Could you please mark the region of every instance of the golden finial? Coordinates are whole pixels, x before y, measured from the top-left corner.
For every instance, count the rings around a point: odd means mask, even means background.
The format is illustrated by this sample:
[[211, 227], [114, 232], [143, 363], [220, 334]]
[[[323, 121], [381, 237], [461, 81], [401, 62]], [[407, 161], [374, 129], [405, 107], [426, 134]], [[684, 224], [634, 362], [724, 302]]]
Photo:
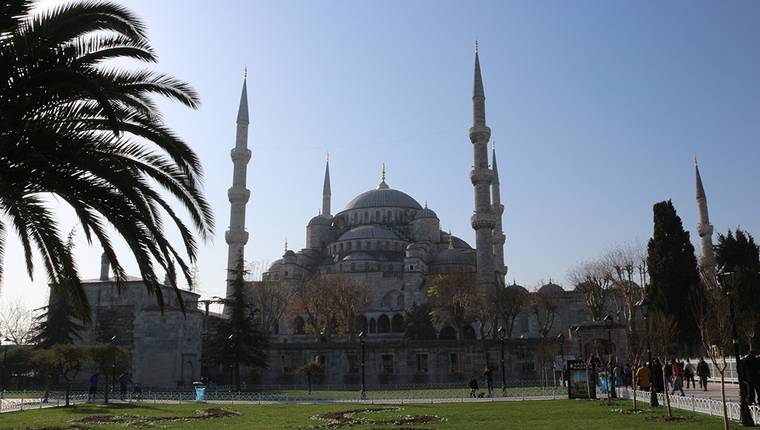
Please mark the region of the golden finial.
[[284, 247], [284, 251], [287, 252], [288, 250], [288, 242], [287, 238], [285, 238]]
[[479, 54], [479, 42], [476, 38], [475, 45], [475, 53], [478, 54]]
[[384, 183], [385, 182], [386, 176], [386, 171], [385, 164], [383, 161], [382, 166], [381, 175], [381, 179]]
[[449, 236], [448, 245], [448, 249], [453, 250], [454, 248], [453, 241], [453, 237], [451, 233], [451, 231], [449, 228]]

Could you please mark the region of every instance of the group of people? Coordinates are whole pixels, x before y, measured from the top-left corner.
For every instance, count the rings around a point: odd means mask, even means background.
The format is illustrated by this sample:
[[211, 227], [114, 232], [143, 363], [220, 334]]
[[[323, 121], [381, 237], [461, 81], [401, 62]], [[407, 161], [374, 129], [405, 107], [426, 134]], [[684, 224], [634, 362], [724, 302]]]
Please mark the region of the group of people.
[[487, 388], [487, 393], [477, 393], [479, 386], [476, 376], [472, 374], [468, 382], [468, 388], [471, 390], [469, 395], [471, 398], [480, 397], [485, 397], [486, 395], [489, 397], [493, 397], [493, 369], [488, 365], [483, 372], [483, 379], [485, 380]]
[[639, 388], [646, 391], [654, 388], [656, 392], [664, 392], [667, 388], [673, 396], [678, 390], [681, 396], [685, 395], [683, 389], [685, 384], [687, 389], [690, 387], [696, 390], [696, 379], [699, 379], [699, 387], [706, 392], [710, 375], [710, 369], [702, 356], [695, 367], [688, 357], [684, 360], [678, 360], [674, 358], [664, 364], [656, 357], [652, 362], [643, 363], [635, 370]]
[[[130, 374], [125, 372], [120, 374], [117, 380], [120, 390], [120, 399], [125, 400], [127, 396], [128, 386], [132, 381]], [[97, 371], [90, 376], [88, 387], [88, 401], [92, 401], [96, 398], [100, 376]], [[133, 383], [133, 398], [138, 399], [142, 397], [142, 391], [140, 383]]]

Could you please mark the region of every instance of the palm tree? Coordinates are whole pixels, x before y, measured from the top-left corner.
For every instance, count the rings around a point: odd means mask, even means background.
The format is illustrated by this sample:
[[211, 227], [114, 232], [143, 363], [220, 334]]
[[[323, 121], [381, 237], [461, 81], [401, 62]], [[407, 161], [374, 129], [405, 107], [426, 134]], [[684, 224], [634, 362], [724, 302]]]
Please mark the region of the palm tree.
[[[80, 1], [33, 13], [32, 0], [6, 0], [0, 3], [0, 211], [6, 216], [0, 220], [0, 256], [8, 230], [14, 230], [23, 245], [29, 277], [33, 274], [32, 248], [41, 254], [50, 283], [68, 288], [80, 317], [89, 318], [89, 307], [80, 282], [74, 257], [67, 247], [50, 202], [51, 197], [72, 207], [88, 243], [97, 238], [112, 266], [118, 282], [125, 280], [125, 273], [115, 253], [106, 227], [109, 223], [128, 245], [148, 289], [155, 293], [159, 305], [164, 306], [156, 270], [159, 266], [166, 271], [179, 299], [176, 265], [191, 284], [190, 265], [197, 257], [196, 233], [205, 241], [213, 230], [213, 214], [201, 190], [202, 170], [199, 159], [189, 146], [166, 126], [151, 96], [162, 95], [194, 109], [199, 106], [199, 97], [189, 85], [170, 76], [156, 72], [127, 70], [113, 65], [112, 59], [125, 59], [152, 62], [158, 60], [148, 41], [144, 24], [128, 9], [110, 2]], [[180, 231], [184, 247], [184, 256], [165, 238], [164, 216]], [[189, 217], [194, 233], [159, 191], [180, 201]]]

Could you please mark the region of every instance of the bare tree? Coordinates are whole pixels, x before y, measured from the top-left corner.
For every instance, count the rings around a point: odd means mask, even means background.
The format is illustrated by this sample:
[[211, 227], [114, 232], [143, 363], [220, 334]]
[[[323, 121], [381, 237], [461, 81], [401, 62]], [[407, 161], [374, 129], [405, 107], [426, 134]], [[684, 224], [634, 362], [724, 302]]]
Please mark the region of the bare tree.
[[291, 311], [294, 316], [305, 315], [307, 323], [316, 336], [328, 336], [333, 333], [353, 335], [356, 331], [356, 318], [366, 312], [369, 305], [370, 293], [366, 283], [350, 279], [346, 274], [319, 274], [306, 278], [295, 286], [292, 295], [292, 306]]
[[723, 409], [724, 429], [728, 430], [729, 422], [725, 391], [725, 372], [728, 365], [725, 357], [730, 354], [732, 334], [732, 328], [730, 318], [730, 305], [729, 298], [719, 286], [717, 280], [704, 277], [702, 279], [704, 287], [699, 294], [692, 294], [691, 303], [704, 350], [718, 372], [720, 376], [722, 405]]
[[35, 334], [34, 312], [30, 310], [20, 301], [5, 302], [0, 309], [0, 333], [4, 339], [9, 339], [14, 345], [25, 345], [30, 343]]
[[626, 322], [626, 339], [629, 358], [637, 350], [635, 337], [638, 312], [643, 303], [644, 297], [644, 292], [642, 287], [634, 281], [641, 261], [645, 261], [645, 254], [642, 248], [628, 245], [623, 245], [608, 251], [604, 259], [613, 282], [612, 290], [616, 299], [620, 301], [621, 316]]
[[293, 294], [292, 290], [276, 282], [263, 281], [253, 282], [248, 292], [251, 304], [257, 309], [257, 317], [260, 319], [262, 328], [269, 333], [273, 333], [288, 309], [291, 305], [291, 301]]
[[[667, 363], [673, 348], [673, 343], [676, 338], [678, 331], [677, 323], [673, 317], [659, 310], [651, 310], [649, 317], [649, 321], [651, 325], [650, 332], [650, 337], [652, 349], [663, 364]], [[666, 383], [664, 392], [666, 403], [668, 417], [672, 418], [672, 410]], [[663, 381], [667, 381], [664, 364], [662, 370]]]
[[607, 265], [601, 260], [591, 260], [593, 261], [582, 262], [570, 271], [569, 279], [574, 286], [583, 294], [584, 300], [584, 304], [591, 314], [593, 321], [600, 321], [604, 317], [605, 309], [608, 302], [613, 281]]
[[266, 260], [255, 260], [247, 263], [245, 267], [245, 281], [258, 281], [262, 280], [263, 275], [268, 269], [270, 265], [270, 262]]
[[514, 286], [510, 287], [496, 289], [493, 299], [498, 315], [502, 319], [507, 339], [512, 337], [515, 320], [526, 307], [529, 301], [530, 297], [529, 293], [524, 288]]
[[323, 274], [316, 274], [305, 278], [296, 284], [293, 289], [293, 298], [291, 310], [292, 317], [301, 316], [305, 317], [307, 333], [312, 333], [318, 337], [322, 334], [329, 334], [335, 319], [334, 310], [327, 296], [324, 292], [329, 288], [330, 281], [327, 275]]
[[547, 337], [553, 328], [557, 313], [558, 305], [557, 298], [553, 294], [546, 292], [542, 292], [538, 287], [530, 294], [529, 307], [536, 320], [539, 335], [542, 339]]
[[458, 340], [462, 338], [462, 327], [474, 317], [481, 302], [481, 296], [473, 274], [469, 273], [451, 273], [443, 275], [436, 275], [432, 282], [432, 286], [427, 290], [428, 297], [433, 301], [433, 316], [435, 323], [445, 318], [454, 326]]
[[331, 276], [333, 282], [330, 284], [330, 288], [326, 292], [330, 304], [334, 311], [336, 330], [341, 334], [345, 334], [352, 338], [357, 332], [357, 318], [365, 314], [368, 309], [370, 301], [370, 292], [366, 283], [355, 279], [350, 279], [344, 274], [340, 274]]

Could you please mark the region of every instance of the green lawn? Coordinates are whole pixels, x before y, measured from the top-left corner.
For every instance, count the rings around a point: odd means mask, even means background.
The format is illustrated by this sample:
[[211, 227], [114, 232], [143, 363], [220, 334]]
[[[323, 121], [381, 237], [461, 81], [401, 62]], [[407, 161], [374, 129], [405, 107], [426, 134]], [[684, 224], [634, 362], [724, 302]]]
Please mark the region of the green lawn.
[[[246, 405], [147, 404], [116, 406], [92, 404], [75, 407], [17, 412], [0, 415], [0, 429], [91, 429], [95, 430], [152, 427], [164, 429], [317, 429], [321, 428], [363, 430], [376, 429], [464, 429], [480, 430], [493, 429], [567, 430], [578, 429], [612, 429], [616, 430], [631, 429], [677, 429], [681, 430], [719, 428], [723, 425], [719, 418], [675, 412], [686, 420], [675, 422], [663, 422], [655, 418], [665, 413], [662, 408], [652, 413], [646, 407], [645, 412], [637, 414], [621, 414], [620, 409], [630, 407], [630, 403], [623, 402], [608, 406], [602, 402], [591, 402], [579, 400], [559, 400], [554, 401], [497, 402], [491, 403], [461, 403], [413, 405], [302, 404]], [[221, 407], [240, 415], [217, 418], [183, 420], [178, 417], [198, 416], [204, 408], [216, 408]], [[105, 424], [96, 422], [104, 420], [103, 416], [116, 416], [115, 422]], [[339, 412], [363, 409], [374, 411], [344, 415]], [[313, 418], [318, 415], [333, 413], [327, 417], [335, 421]], [[346, 423], [348, 419], [366, 420], [362, 422]]]

